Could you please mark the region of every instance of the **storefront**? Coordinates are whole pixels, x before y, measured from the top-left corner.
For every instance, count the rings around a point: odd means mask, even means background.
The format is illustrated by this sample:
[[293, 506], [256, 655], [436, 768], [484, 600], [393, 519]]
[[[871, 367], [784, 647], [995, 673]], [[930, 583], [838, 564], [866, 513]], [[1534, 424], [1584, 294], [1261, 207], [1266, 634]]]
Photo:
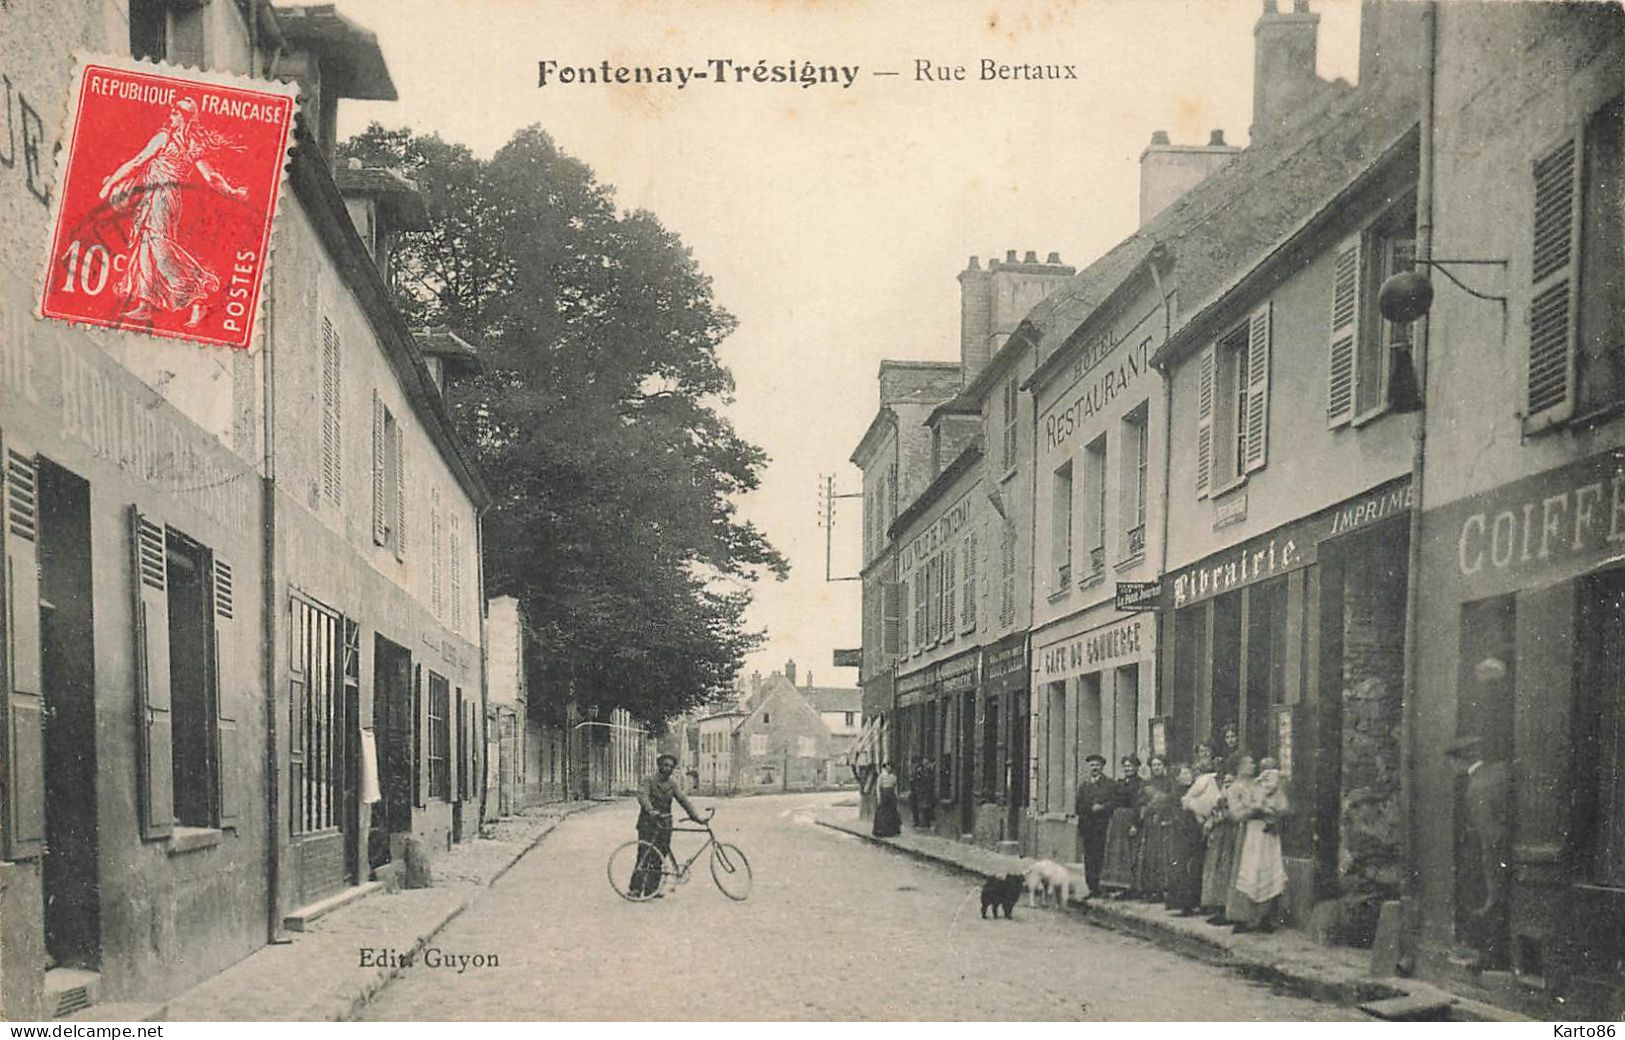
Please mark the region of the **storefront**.
[[[1416, 828], [1422, 893], [1421, 959], [1428, 971], [1487, 988], [1519, 1005], [1549, 1008], [1561, 998], [1565, 1015], [1615, 1017], [1625, 1006], [1625, 632], [1625, 453], [1615, 451], [1517, 481], [1439, 509], [1424, 517], [1418, 688], [1428, 692], [1417, 705], [1417, 818], [1438, 823]], [[1474, 750], [1454, 762], [1440, 752], [1465, 744]]]
[[1078, 860], [1074, 798], [1086, 756], [1099, 753], [1109, 761], [1108, 775], [1116, 775], [1117, 764], [1125, 754], [1147, 755], [1151, 719], [1157, 712], [1156, 675], [1157, 621], [1154, 613], [1124, 616], [1109, 602], [1034, 636], [1031, 671], [1036, 703], [1033, 804], [1036, 855], [1065, 862]]
[[1026, 633], [1014, 633], [982, 651], [981, 681], [977, 694], [974, 833], [979, 843], [1001, 843], [1007, 848], [1026, 848], [1031, 718], [1028, 678]]
[[[1400, 770], [1405, 602], [1411, 494], [1407, 476], [1240, 543], [1172, 573], [1167, 580], [1162, 650], [1165, 691], [1158, 726], [1172, 762], [1190, 761], [1197, 743], [1207, 743], [1232, 766], [1240, 754], [1277, 759], [1295, 808], [1282, 835], [1289, 874], [1289, 920], [1304, 925], [1317, 902], [1346, 899], [1348, 909], [1328, 916], [1340, 922], [1330, 937], [1357, 944], [1369, 941], [1380, 901], [1397, 895], [1402, 877]], [[1234, 748], [1224, 735], [1234, 728]]]
[[910, 771], [917, 756], [929, 760], [933, 768], [935, 801], [932, 828], [941, 835], [957, 838], [970, 832], [974, 822], [975, 719], [979, 652], [975, 649], [897, 678], [897, 710], [900, 768]]

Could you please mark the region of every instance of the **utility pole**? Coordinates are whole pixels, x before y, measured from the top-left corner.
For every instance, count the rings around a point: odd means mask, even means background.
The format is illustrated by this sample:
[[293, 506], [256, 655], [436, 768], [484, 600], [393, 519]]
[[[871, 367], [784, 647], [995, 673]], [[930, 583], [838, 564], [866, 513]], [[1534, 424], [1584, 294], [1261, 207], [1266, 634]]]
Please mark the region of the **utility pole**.
[[861, 575], [834, 577], [832, 573], [832, 537], [835, 518], [835, 500], [840, 499], [862, 498], [862, 493], [836, 493], [834, 487], [834, 474], [821, 474], [819, 489], [820, 504], [819, 511], [819, 526], [825, 530], [826, 538], [826, 581], [848, 581], [861, 580]]

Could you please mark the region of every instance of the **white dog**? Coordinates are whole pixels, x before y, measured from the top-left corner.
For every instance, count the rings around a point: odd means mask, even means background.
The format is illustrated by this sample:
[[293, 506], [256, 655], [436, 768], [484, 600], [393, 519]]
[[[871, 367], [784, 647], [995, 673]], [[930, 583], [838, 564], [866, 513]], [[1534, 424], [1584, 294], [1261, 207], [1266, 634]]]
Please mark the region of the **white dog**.
[[1058, 905], [1064, 908], [1070, 901], [1071, 895], [1075, 887], [1084, 889], [1083, 897], [1087, 897], [1087, 886], [1066, 867], [1052, 860], [1044, 859], [1037, 862], [1026, 870], [1024, 877], [1030, 907], [1038, 905], [1036, 900], [1041, 900], [1047, 906], [1051, 894], [1055, 895]]

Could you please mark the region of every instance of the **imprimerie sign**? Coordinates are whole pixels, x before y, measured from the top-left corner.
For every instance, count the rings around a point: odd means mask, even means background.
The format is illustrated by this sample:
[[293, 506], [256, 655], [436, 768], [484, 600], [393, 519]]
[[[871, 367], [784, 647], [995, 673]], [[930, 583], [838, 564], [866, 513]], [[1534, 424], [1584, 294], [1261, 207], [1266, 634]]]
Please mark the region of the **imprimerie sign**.
[[912, 570], [919, 561], [927, 559], [940, 550], [943, 545], [969, 523], [971, 511], [971, 499], [968, 492], [924, 531], [905, 546], [900, 556], [899, 571], [906, 573]]

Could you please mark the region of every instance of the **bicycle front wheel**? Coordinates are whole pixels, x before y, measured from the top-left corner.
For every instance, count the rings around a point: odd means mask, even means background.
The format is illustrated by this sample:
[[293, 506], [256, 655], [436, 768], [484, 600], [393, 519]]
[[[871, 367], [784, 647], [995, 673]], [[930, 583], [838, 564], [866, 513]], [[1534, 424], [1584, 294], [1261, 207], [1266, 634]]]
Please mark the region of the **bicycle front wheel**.
[[650, 900], [665, 888], [672, 876], [659, 847], [647, 841], [634, 840], [621, 845], [611, 854], [607, 866], [608, 879], [612, 887], [622, 898], [636, 902]]
[[719, 889], [729, 898], [738, 901], [744, 901], [750, 893], [752, 885], [752, 871], [744, 853], [735, 845], [724, 843], [718, 843], [713, 846], [710, 867], [713, 878]]

